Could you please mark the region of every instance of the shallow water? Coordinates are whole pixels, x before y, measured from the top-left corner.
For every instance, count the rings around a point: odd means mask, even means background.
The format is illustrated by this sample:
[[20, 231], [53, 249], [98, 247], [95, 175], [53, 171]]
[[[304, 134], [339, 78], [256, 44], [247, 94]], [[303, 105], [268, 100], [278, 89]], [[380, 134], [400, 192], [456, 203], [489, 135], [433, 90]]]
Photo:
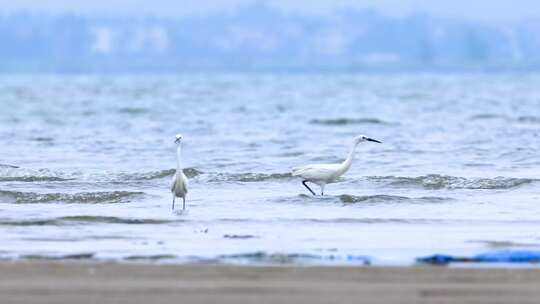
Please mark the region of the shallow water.
[[[540, 74], [370, 75], [338, 74], [312, 75], [272, 75], [250, 74], [236, 75], [130, 76], [0, 76], [0, 237], [2, 258], [58, 258], [65, 257], [126, 260], [256, 262], [363, 263], [365, 256], [380, 264], [408, 264], [417, 257], [434, 253], [473, 254], [497, 248], [540, 248], [540, 148]], [[352, 168], [338, 183], [327, 185], [325, 197], [313, 197], [289, 172], [291, 167], [314, 162], [337, 162], [344, 158], [355, 135], [364, 133], [385, 143], [381, 144], [362, 143]], [[187, 212], [172, 212], [169, 187], [175, 164], [174, 134], [184, 133], [184, 158], [190, 183]]]

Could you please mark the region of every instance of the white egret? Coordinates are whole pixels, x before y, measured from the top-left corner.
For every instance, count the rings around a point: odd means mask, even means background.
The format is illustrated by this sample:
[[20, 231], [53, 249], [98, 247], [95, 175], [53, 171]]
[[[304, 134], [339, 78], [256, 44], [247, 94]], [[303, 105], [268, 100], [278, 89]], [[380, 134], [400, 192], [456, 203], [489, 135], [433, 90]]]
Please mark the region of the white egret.
[[319, 185], [321, 189], [321, 195], [324, 195], [324, 191], [325, 185], [337, 181], [337, 179], [348, 171], [352, 164], [354, 157], [355, 150], [358, 144], [365, 141], [380, 143], [380, 141], [370, 138], [364, 135], [360, 135], [355, 138], [351, 149], [346, 159], [342, 163], [334, 164], [314, 164], [298, 167], [292, 169], [292, 176], [298, 176], [303, 178], [302, 184], [314, 195], [316, 195], [314, 191], [305, 182], [310, 182]]
[[185, 205], [186, 195], [188, 191], [188, 180], [186, 176], [183, 171], [182, 164], [182, 135], [177, 133], [176, 137], [175, 142], [177, 146], [177, 168], [175, 173], [172, 179], [171, 190], [173, 198], [172, 207], [174, 211], [175, 203], [175, 198], [178, 197], [183, 199], [183, 210], [185, 210]]

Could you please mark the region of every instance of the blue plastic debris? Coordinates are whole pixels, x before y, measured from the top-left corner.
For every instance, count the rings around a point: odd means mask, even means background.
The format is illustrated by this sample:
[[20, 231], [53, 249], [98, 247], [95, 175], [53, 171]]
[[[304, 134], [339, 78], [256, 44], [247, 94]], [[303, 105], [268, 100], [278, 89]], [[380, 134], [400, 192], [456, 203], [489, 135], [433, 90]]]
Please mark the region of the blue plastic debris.
[[490, 253], [479, 254], [475, 258], [483, 262], [497, 262], [520, 263], [536, 263], [540, 262], [540, 251], [533, 251], [521, 250], [517, 251], [507, 250], [502, 251], [498, 251]]
[[540, 263], [540, 251], [514, 250], [502, 250], [492, 252], [479, 254], [471, 257], [464, 257], [441, 254], [437, 254], [425, 257], [417, 258], [417, 262], [430, 264], [443, 265], [455, 262], [491, 263]]

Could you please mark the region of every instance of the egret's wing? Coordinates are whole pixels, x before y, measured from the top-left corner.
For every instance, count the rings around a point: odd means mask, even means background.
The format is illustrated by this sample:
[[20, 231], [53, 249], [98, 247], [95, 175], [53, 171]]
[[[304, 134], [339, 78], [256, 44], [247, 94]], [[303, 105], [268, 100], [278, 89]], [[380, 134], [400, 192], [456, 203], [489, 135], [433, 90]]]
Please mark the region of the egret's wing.
[[188, 191], [188, 180], [186, 176], [182, 173], [183, 177], [181, 180], [181, 185], [184, 190], [185, 193], [189, 192]]
[[176, 172], [172, 177], [171, 188], [171, 192], [174, 192], [175, 191], [176, 177]]
[[320, 179], [326, 179], [335, 174], [337, 170], [337, 166], [334, 164], [314, 164], [312, 165], [308, 165], [300, 167], [293, 168], [292, 173], [293, 176], [301, 176], [302, 178], [315, 180]]

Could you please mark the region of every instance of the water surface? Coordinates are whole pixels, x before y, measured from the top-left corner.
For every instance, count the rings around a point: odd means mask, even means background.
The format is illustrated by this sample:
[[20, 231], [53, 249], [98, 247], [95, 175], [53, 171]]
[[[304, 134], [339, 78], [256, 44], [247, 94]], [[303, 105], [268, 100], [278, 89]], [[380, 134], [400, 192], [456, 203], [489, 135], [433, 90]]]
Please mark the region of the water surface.
[[[59, 258], [67, 256], [98, 259], [135, 260], [255, 262], [359, 262], [366, 255], [379, 264], [407, 264], [419, 256], [435, 253], [472, 254], [496, 248], [540, 248], [540, 150], [540, 74], [407, 75], [297, 74], [216, 75], [146, 76], [1, 76], [0, 81], [0, 227], [1, 258]], [[352, 168], [338, 183], [327, 186], [325, 197], [313, 197], [289, 172], [291, 167], [308, 163], [342, 161], [357, 134], [365, 134], [385, 142], [381, 145], [368, 143], [360, 145]], [[172, 213], [169, 188], [175, 165], [174, 134], [184, 134], [184, 160], [190, 182], [187, 213]]]

